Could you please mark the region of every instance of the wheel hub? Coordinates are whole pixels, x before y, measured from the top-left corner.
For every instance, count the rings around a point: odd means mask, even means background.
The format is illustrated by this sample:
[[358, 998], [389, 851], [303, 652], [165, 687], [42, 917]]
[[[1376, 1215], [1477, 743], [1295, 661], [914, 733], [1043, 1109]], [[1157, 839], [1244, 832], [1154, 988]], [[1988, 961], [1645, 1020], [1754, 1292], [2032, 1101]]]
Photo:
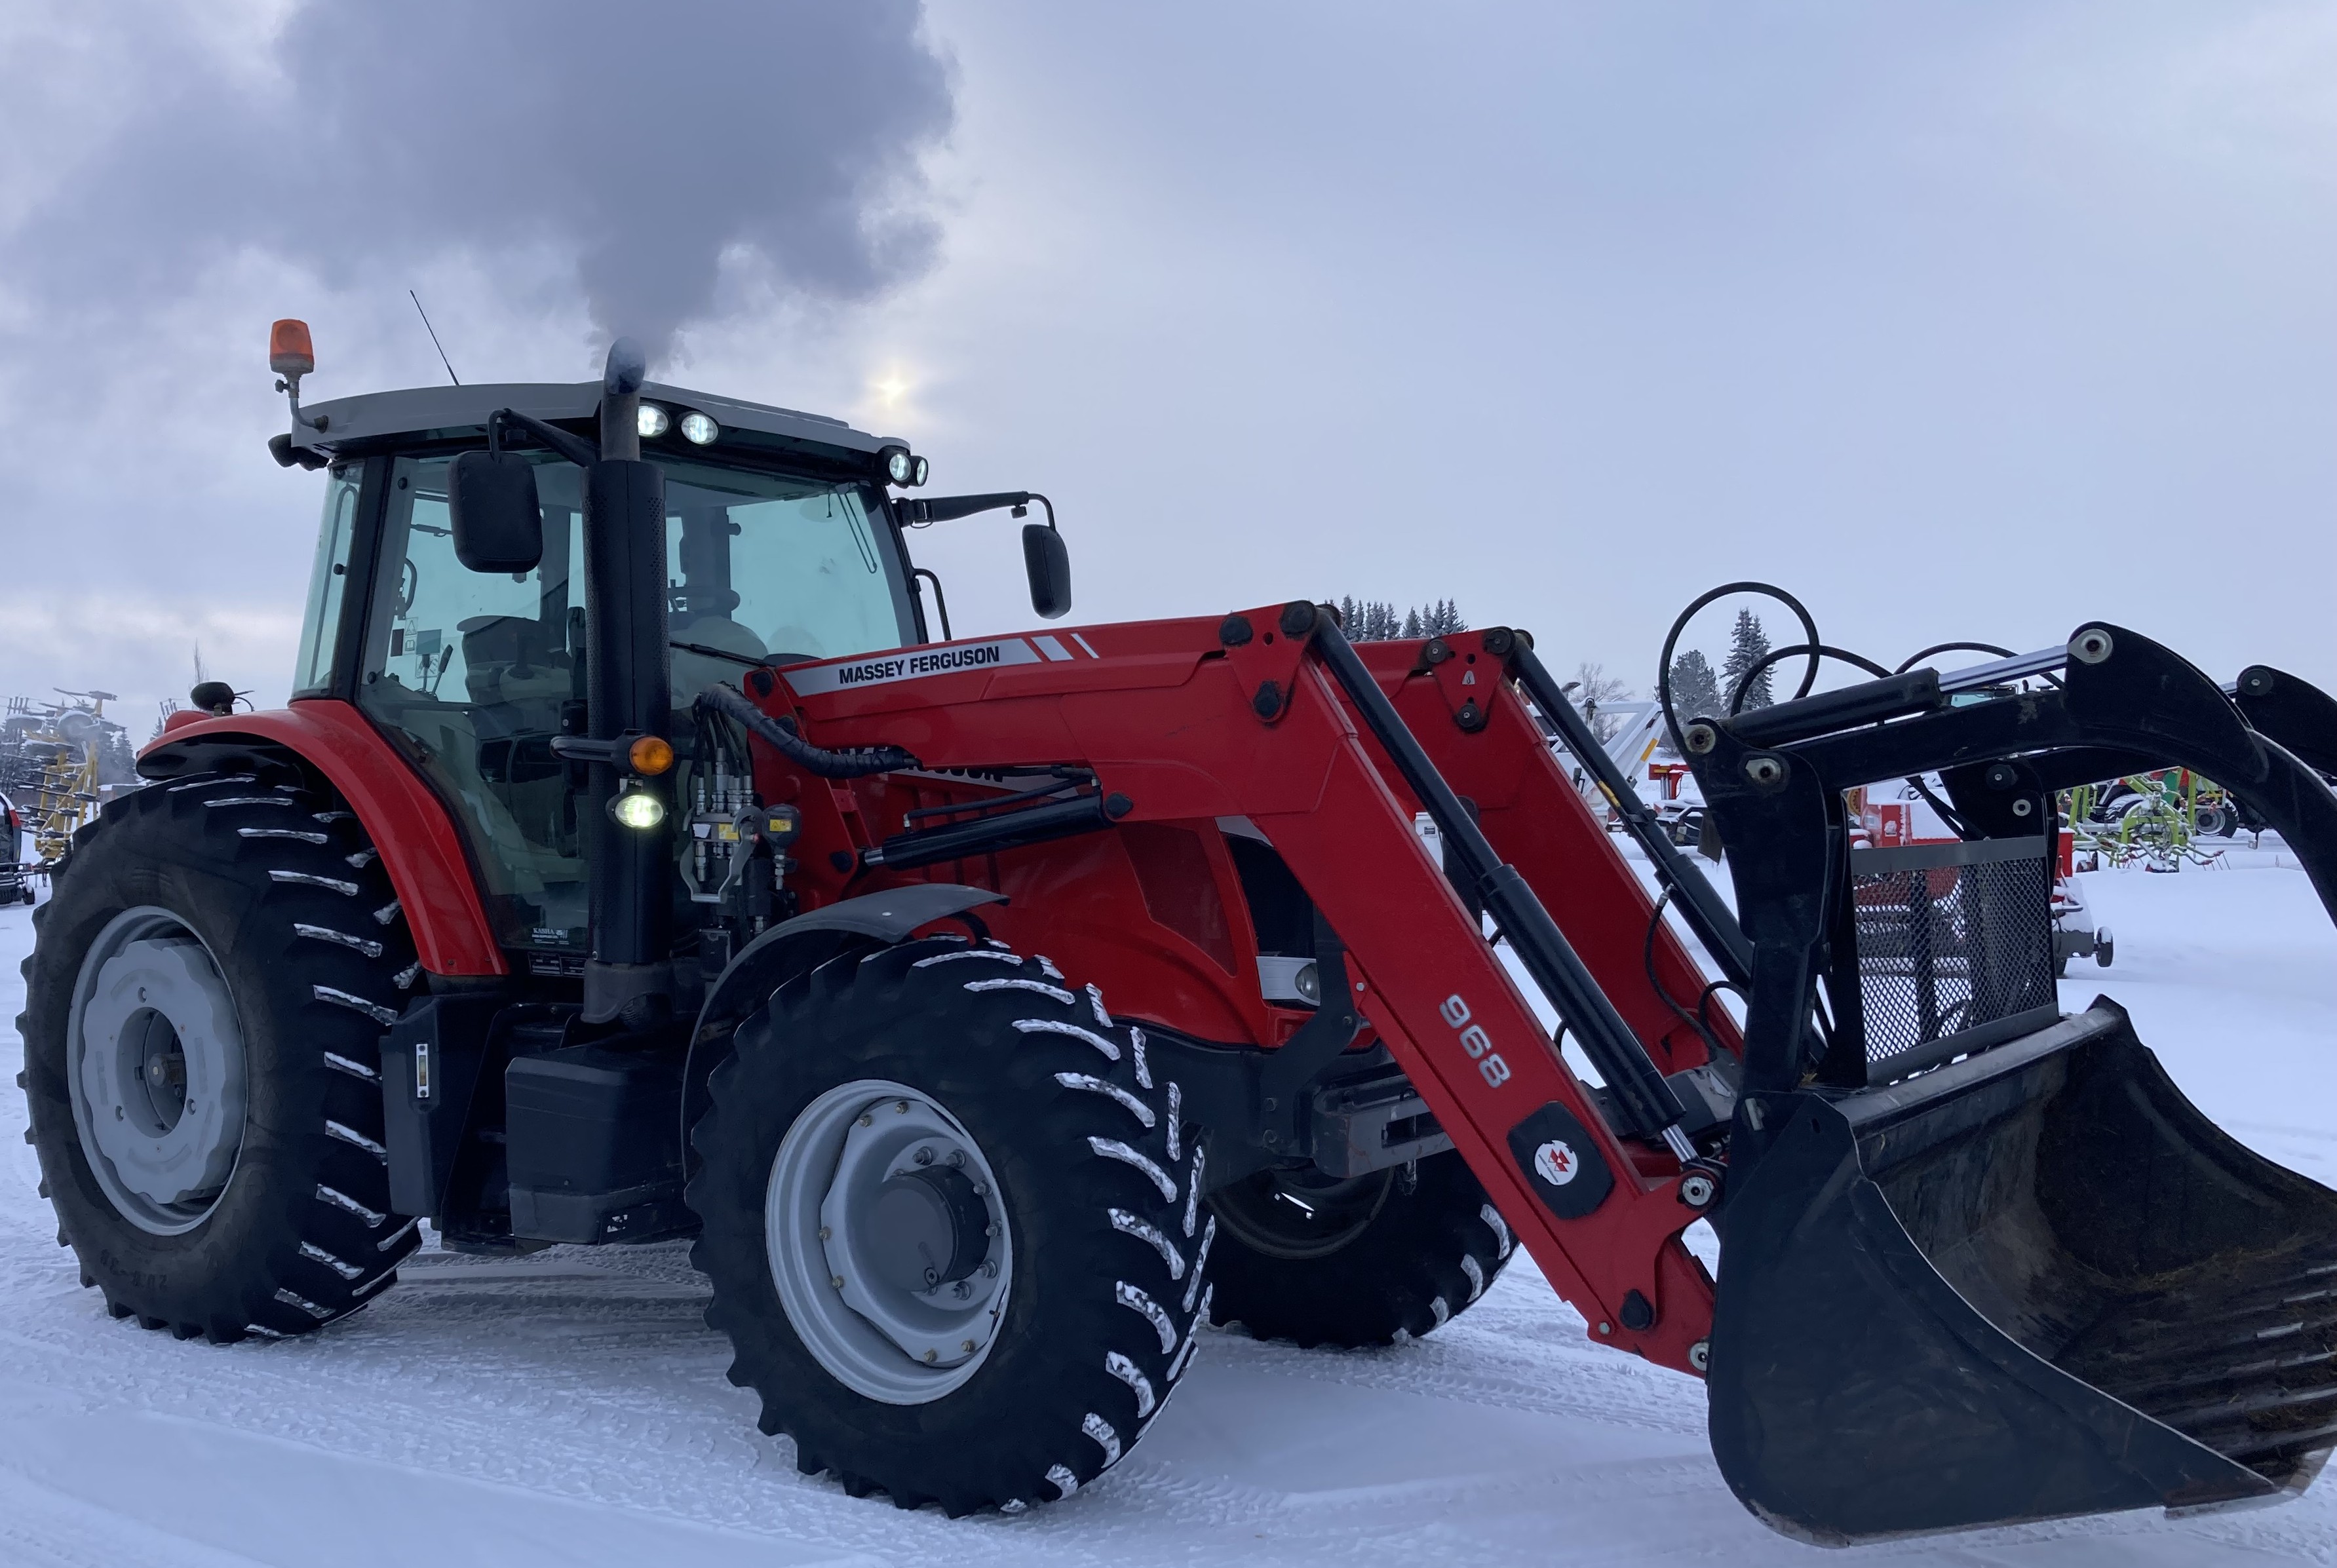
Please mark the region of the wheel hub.
[[138, 909], [117, 918], [102, 931], [83, 960], [69, 1035], [70, 1087], [83, 1145], [98, 1181], [119, 1212], [141, 1228], [160, 1235], [181, 1232], [200, 1222], [224, 1187], [240, 1154], [244, 1119], [245, 1072], [243, 1041], [231, 998], [207, 949], [165, 911]]
[[[904, 1172], [880, 1186], [869, 1209], [867, 1256], [879, 1279], [897, 1290], [926, 1292], [967, 1280], [984, 1261], [989, 1248], [989, 1214], [974, 1183], [955, 1167], [930, 1166]], [[930, 1144], [917, 1152], [931, 1154]]]
[[1011, 1284], [1012, 1244], [994, 1175], [978, 1146], [955, 1119], [922, 1092], [889, 1081], [862, 1080], [830, 1090], [798, 1115], [774, 1159], [767, 1200], [767, 1249], [782, 1302], [807, 1349], [841, 1381], [872, 1398], [895, 1404], [920, 1404], [940, 1398], [970, 1378], [993, 1343]]

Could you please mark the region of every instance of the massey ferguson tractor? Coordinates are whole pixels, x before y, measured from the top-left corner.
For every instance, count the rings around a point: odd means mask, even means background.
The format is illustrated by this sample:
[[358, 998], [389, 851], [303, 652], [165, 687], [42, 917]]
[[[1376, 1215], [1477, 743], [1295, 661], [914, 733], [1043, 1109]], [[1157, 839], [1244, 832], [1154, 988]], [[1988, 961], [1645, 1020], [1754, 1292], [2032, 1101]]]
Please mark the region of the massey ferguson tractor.
[[[1752, 1512], [1786, 1534], [1828, 1544], [2112, 1510], [2253, 1503], [2304, 1488], [2337, 1440], [2337, 1195], [2244, 1149], [2187, 1104], [2109, 998], [2068, 1011], [2056, 996], [2050, 911], [2058, 792], [2078, 782], [2187, 766], [2241, 795], [2337, 901], [2337, 707], [2308, 684], [2258, 666], [2226, 689], [2143, 635], [2094, 621], [2042, 652], [1943, 671], [1930, 663], [1810, 696], [1823, 648], [1812, 628], [1799, 695], [1748, 712], [1672, 715], [1736, 881], [1733, 909], [1669, 841], [1515, 628], [1358, 645], [1307, 599], [1203, 618], [954, 638], [916, 531], [1011, 508], [1041, 621], [1070, 608], [1068, 556], [1042, 495], [924, 497], [924, 459], [836, 421], [651, 384], [622, 339], [600, 382], [399, 390], [303, 407], [308, 331], [283, 321], [270, 346], [292, 412], [277, 459], [325, 475], [323, 520], [289, 706], [277, 712], [181, 712], [139, 761], [146, 780], [76, 835], [29, 959], [24, 1090], [60, 1235], [114, 1316], [212, 1343], [309, 1334], [381, 1298], [428, 1222], [445, 1248], [490, 1253], [689, 1239], [733, 1367], [803, 1468], [907, 1506], [1017, 1510], [1092, 1485], [1159, 1417], [1210, 1322], [1311, 1346], [1372, 1346], [1432, 1332], [1480, 1298], [1521, 1245], [1599, 1342], [1706, 1382], [1719, 1469]], [[1853, 849], [1844, 792], [1915, 778], [1940, 792], [1954, 842]], [[1548, 736], [1600, 777], [1655, 874], [1655, 895], [1571, 785]], [[1716, 1281], [1681, 1240], [1706, 1217], [1722, 1238]]]

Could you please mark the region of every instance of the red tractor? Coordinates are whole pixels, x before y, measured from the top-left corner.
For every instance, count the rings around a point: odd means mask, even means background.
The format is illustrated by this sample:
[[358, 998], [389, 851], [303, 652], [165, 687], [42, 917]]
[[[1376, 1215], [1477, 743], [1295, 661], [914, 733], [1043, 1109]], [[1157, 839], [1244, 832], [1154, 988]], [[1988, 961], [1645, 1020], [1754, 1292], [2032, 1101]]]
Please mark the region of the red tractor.
[[[1042, 495], [920, 496], [924, 460], [836, 421], [653, 385], [621, 339], [600, 383], [404, 390], [301, 407], [308, 331], [279, 322], [270, 355], [293, 407], [279, 461], [326, 472], [325, 514], [289, 706], [179, 715], [60, 870], [29, 965], [24, 1089], [60, 1233], [115, 1316], [212, 1342], [307, 1334], [378, 1299], [429, 1222], [445, 1248], [502, 1253], [691, 1237], [734, 1367], [805, 1469], [955, 1514], [1068, 1496], [1120, 1459], [1175, 1392], [1206, 1320], [1310, 1345], [1365, 1346], [1430, 1333], [1480, 1298], [1521, 1243], [1599, 1342], [1709, 1382], [1714, 1446], [1729, 1484], [1772, 1525], [1832, 1542], [2125, 1507], [2243, 1502], [2303, 1487], [2337, 1437], [2337, 1197], [2242, 1150], [2186, 1105], [2109, 1001], [2064, 1014], [2050, 982], [2050, 813], [2065, 783], [2174, 762], [2242, 791], [2337, 893], [2337, 799], [2305, 763], [2328, 699], [2275, 671], [2234, 697], [2143, 637], [2092, 622], [2047, 653], [1945, 676], [1929, 667], [1742, 714], [1675, 721], [1731, 860], [1740, 920], [1647, 813], [1517, 630], [1357, 646], [1307, 599], [1214, 617], [956, 639], [912, 531], [1011, 507], [1042, 620], [1070, 607], [1068, 557]], [[1930, 773], [1955, 801], [1963, 835], [1908, 866], [1847, 847], [1845, 789]], [[1544, 725], [1609, 787], [1702, 966], [1553, 758]], [[1724, 1240], [1718, 1287], [1681, 1238], [1708, 1214]], [[1562, 1020], [1553, 1038], [1513, 972]]]

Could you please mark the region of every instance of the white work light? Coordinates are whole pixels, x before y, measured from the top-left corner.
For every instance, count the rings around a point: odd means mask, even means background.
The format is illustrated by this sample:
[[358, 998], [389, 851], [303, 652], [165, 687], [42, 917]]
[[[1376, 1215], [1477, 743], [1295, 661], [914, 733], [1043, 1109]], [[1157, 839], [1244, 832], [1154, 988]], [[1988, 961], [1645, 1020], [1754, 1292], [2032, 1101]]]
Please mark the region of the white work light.
[[645, 832], [655, 828], [664, 820], [667, 809], [656, 794], [639, 788], [626, 788], [612, 798], [608, 808], [611, 818], [620, 825], [632, 830]]
[[663, 435], [669, 428], [670, 420], [667, 411], [658, 404], [643, 402], [638, 408], [637, 427], [640, 439], [653, 439]]
[[703, 446], [713, 443], [720, 434], [719, 425], [713, 419], [703, 414], [695, 411], [684, 414], [680, 422], [680, 429], [684, 437], [692, 443]]

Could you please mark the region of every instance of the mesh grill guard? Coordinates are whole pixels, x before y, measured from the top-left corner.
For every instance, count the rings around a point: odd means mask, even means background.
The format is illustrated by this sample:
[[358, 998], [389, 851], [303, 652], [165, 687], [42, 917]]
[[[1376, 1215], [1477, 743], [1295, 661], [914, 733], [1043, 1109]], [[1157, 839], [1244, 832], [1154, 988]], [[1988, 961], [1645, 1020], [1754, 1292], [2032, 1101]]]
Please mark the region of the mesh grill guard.
[[1871, 1080], [1881, 1081], [1986, 1046], [2050, 1020], [2058, 1011], [2052, 953], [2049, 840], [2040, 837], [1853, 850], [1848, 860], [1856, 930], [1856, 986]]

